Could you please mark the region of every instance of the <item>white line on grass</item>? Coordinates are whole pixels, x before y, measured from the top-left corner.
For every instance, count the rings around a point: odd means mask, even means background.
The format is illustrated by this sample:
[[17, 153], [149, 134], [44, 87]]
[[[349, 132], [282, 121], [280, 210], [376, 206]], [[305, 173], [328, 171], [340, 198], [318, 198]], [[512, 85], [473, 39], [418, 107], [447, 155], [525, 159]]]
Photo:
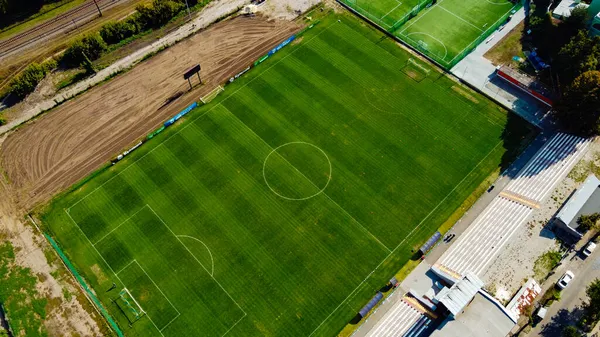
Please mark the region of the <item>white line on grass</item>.
[[440, 5], [438, 5], [438, 8], [440, 8], [450, 14], [462, 21], [480, 31], [481, 32], [483, 32], [483, 30], [473, 24], [469, 22], [463, 18], [452, 12], [444, 7]]
[[355, 293], [384, 262], [400, 247], [404, 244], [409, 237], [435, 212], [450, 196], [479, 166], [486, 159], [491, 155], [496, 148], [502, 144], [502, 141], [497, 143], [497, 144], [482, 160], [460, 181], [430, 213], [426, 215], [416, 227], [412, 229], [404, 239], [377, 265], [353, 291], [320, 323], [313, 331], [309, 336], [309, 337], [315, 334], [316, 331]]
[[511, 7], [508, 11], [501, 16], [497, 21], [481, 34], [477, 37], [451, 60], [450, 59], [449, 64], [453, 64], [451, 63], [459, 56], [474, 43], [478, 40], [481, 35], [484, 35], [491, 29], [501, 20], [503, 19], [504, 15], [505, 15], [511, 11], [512, 11], [514, 7]]
[[[427, 12], [425, 12], [415, 20], [402, 30], [399, 34], [401, 34], [417, 22], [422, 18], [428, 14], [435, 6], [434, 4], [427, 9]], [[444, 1], [442, 0], [440, 0], [437, 5], [438, 6]]]
[[115, 273], [117, 274], [117, 275], [126, 269], [132, 264], [137, 261], [135, 260], [137, 259], [134, 259], [125, 266]]
[[[235, 115], [225, 107], [223, 106], [225, 110], [239, 121], [251, 132], [266, 145], [270, 148], [272, 153], [275, 153], [295, 170], [305, 179], [312, 184], [316, 189], [321, 189], [316, 185], [297, 168], [293, 165], [284, 157], [273, 149], [270, 144], [269, 144], [253, 130], [244, 123]], [[366, 228], [356, 219], [351, 215], [342, 207], [324, 192], [320, 193], [325, 196], [355, 222], [370, 236], [386, 250], [386, 251], [391, 252], [391, 250], [384, 244], [373, 234]], [[280, 195], [276, 193], [278, 196]]]
[[[427, 33], [419, 32], [414, 32], [404, 35], [404, 37], [412, 41], [416, 44], [418, 45], [418, 42], [410, 38], [409, 36], [414, 34], [418, 34], [427, 36], [436, 41], [444, 48], [445, 52], [445, 53], [442, 59], [443, 60], [445, 59], [448, 53], [448, 50], [444, 43], [442, 41]], [[429, 49], [426, 50], [430, 51]]]
[[196, 241], [201, 243], [206, 249], [209, 253], [211, 260], [211, 270], [210, 275], [213, 276], [214, 276], [214, 262], [212, 254], [208, 246], [202, 241], [194, 237], [186, 235], [178, 235], [178, 237], [183, 237], [195, 240]]
[[[222, 290], [234, 303], [242, 312], [244, 314], [242, 318], [246, 317], [248, 315], [245, 311], [229, 293], [224, 288], [208, 271], [202, 264], [198, 259], [188, 248], [181, 240], [178, 235], [175, 234], [172, 230], [166, 223], [154, 210], [149, 204], [145, 205], [150, 209], [159, 220], [173, 235], [188, 252], [198, 263], [210, 276], [213, 280]], [[228, 333], [232, 329], [230, 328], [223, 336]], [[235, 326], [241, 319], [234, 324]]]
[[383, 18], [387, 16], [392, 12], [398, 8], [398, 7], [402, 5], [402, 2], [398, 2], [398, 5], [393, 8], [379, 19], [382, 20], [383, 20]]
[[117, 226], [110, 231], [108, 233], [98, 240], [93, 244], [94, 246], [96, 245], [112, 233], [135, 216], [136, 215], [142, 210], [143, 210], [143, 207], [141, 208], [122, 222]]
[[[108, 263], [103, 256], [96, 248], [89, 239], [86, 234], [81, 228], [78, 224], [71, 216], [67, 209], [64, 209], [65, 212], [71, 220], [82, 233], [86, 239], [92, 247], [111, 271], [115, 276], [124, 288], [125, 284], [119, 277]], [[157, 326], [149, 315], [146, 315], [150, 321], [160, 334], [164, 337], [164, 335], [162, 332]]]
[[267, 72], [272, 68], [296, 52], [300, 49], [305, 48], [312, 41], [326, 31], [339, 22], [335, 21], [320, 32], [307, 41], [301, 48], [295, 49], [267, 68], [262, 72], [226, 97], [222, 102], [214, 106], [202, 114], [194, 118], [189, 120], [187, 124], [182, 127], [176, 132], [163, 140], [157, 145], [139, 158], [102, 184], [90, 192], [65, 210], [69, 210], [105, 185], [131, 167], [158, 148], [158, 147], [163, 145], [173, 137], [189, 127], [193, 122], [203, 117], [214, 110], [216, 107], [221, 106], [221, 103], [234, 96], [238, 92], [246, 87], [255, 80]]

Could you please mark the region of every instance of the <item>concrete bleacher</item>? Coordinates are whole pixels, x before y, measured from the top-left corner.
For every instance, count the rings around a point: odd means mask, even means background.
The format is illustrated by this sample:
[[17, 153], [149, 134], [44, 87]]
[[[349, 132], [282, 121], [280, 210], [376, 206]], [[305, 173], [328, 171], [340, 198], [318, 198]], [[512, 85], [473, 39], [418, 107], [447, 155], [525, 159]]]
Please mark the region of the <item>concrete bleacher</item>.
[[475, 220], [467, 230], [458, 239], [437, 261], [432, 267], [433, 271], [441, 277], [451, 282], [456, 281], [460, 275], [465, 275], [469, 270], [480, 277], [485, 273], [486, 269], [518, 228], [524, 224], [533, 211], [539, 207], [557, 185], [570, 171], [583, 155], [590, 142], [582, 138], [562, 133], [558, 133], [549, 140], [505, 188]]

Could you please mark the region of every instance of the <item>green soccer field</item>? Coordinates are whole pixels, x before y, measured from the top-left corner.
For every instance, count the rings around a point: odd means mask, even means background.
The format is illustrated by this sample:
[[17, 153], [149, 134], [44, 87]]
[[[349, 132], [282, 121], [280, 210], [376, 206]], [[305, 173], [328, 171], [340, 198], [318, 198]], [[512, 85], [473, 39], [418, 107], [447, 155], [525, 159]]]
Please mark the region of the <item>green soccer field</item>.
[[473, 49], [495, 31], [518, 6], [508, 0], [440, 0], [431, 6], [432, 0], [411, 1], [389, 0], [362, 1], [358, 0], [340, 0], [361, 14], [410, 45], [421, 51], [447, 69], [451, 68], [469, 53]]
[[383, 285], [412, 257], [411, 251], [434, 233], [491, 172], [505, 165], [517, 152], [521, 138], [531, 132], [528, 126], [482, 96], [427, 67], [424, 63], [407, 62], [411, 55], [352, 15], [329, 15], [294, 42], [234, 82], [211, 103], [200, 107], [119, 163], [96, 174], [59, 197], [39, 212], [45, 230], [50, 231], [127, 336], [334, 336]]
[[498, 25], [504, 22], [513, 9], [515, 5], [507, 0], [440, 0], [434, 5], [422, 11], [418, 15], [395, 32], [398, 37], [431, 57], [446, 68], [450, 68], [464, 57], [469, 52], [497, 29]]

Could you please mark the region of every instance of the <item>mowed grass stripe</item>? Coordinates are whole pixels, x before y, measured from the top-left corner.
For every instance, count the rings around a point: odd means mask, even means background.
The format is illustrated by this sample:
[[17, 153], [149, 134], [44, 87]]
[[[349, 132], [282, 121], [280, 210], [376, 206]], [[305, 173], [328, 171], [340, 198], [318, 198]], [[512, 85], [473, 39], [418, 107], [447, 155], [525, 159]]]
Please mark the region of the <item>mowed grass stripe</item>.
[[[299, 40], [232, 84], [214, 103], [200, 108], [116, 166], [53, 203], [43, 218], [66, 249], [77, 253], [71, 256], [95, 289], [108, 289], [115, 278], [102, 260], [114, 267], [122, 267], [125, 280], [140, 278], [140, 288], [151, 290], [137, 269], [137, 262], [158, 282], [181, 315], [163, 331], [165, 337], [195, 334], [220, 336], [226, 327], [230, 336], [335, 334], [411, 255], [411, 251], [438, 227], [491, 170], [495, 169], [505, 151], [500, 141], [504, 113], [473, 92], [479, 103], [451, 87], [458, 84], [437, 75], [417, 83], [395, 68], [411, 56], [350, 16], [331, 15]], [[68, 205], [75, 218], [87, 223], [84, 233], [103, 238], [96, 246], [103, 251], [101, 259], [64, 213], [54, 211]], [[156, 335], [156, 328], [145, 319], [128, 328], [123, 317], [113, 313], [129, 335]], [[193, 251], [194, 270], [184, 269], [186, 277], [169, 277], [171, 262], [181, 263], [189, 259]], [[161, 219], [182, 241], [169, 239], [155, 219]], [[164, 322], [172, 316], [157, 295], [155, 312], [164, 312]], [[202, 293], [182, 298], [189, 286]], [[110, 303], [111, 295], [97, 291], [103, 302]], [[146, 206], [156, 215], [142, 220]], [[188, 304], [190, 300], [202, 302], [198, 310]], [[226, 296], [234, 305], [230, 306], [218, 296]], [[318, 188], [330, 179], [322, 194]]]
[[[361, 85], [364, 93], [373, 93], [372, 97], [384, 107], [380, 110], [386, 110], [391, 114], [401, 113], [409, 117], [418, 125], [428, 125], [424, 130], [433, 138], [442, 136], [451, 143], [464, 149], [467, 158], [475, 152], [471, 150], [473, 143], [467, 141], [457, 133], [441, 132], [465, 110], [470, 111], [473, 107], [449, 94], [447, 98], [440, 94], [431, 100], [438, 104], [427, 109], [420, 108], [410, 102], [419, 102], [423, 99], [416, 90], [406, 90], [410, 87], [406, 81], [398, 80], [402, 75], [399, 70], [403, 65], [396, 59], [387, 55], [383, 50], [376, 48], [371, 48], [371, 54], [385, 60], [379, 63], [385, 71], [380, 73], [362, 72], [349, 72], [347, 76], [352, 76], [354, 80]], [[361, 40], [356, 41], [356, 47], [348, 42], [344, 43], [346, 34], [340, 34], [333, 29], [319, 36], [319, 39], [328, 39], [322, 44], [311, 44], [324, 49], [334, 46], [344, 58], [335, 59], [342, 63], [338, 67], [342, 69], [363, 69], [368, 63], [375, 63], [377, 59], [371, 58], [366, 52], [358, 51], [359, 46], [366, 46]], [[457, 109], [448, 109], [448, 113], [432, 118], [432, 112], [450, 103], [448, 99], [454, 100], [451, 105]], [[390, 99], [386, 94], [391, 92], [403, 93], [407, 91], [412, 92], [414, 96], [407, 95], [401, 100]], [[396, 65], [387, 69], [382, 66], [387, 64]], [[421, 94], [429, 96], [428, 91], [424, 90]], [[332, 34], [331, 38], [326, 34]], [[401, 103], [395, 107], [395, 103]], [[337, 41], [334, 45], [333, 41]], [[348, 63], [355, 63], [354, 65]]]

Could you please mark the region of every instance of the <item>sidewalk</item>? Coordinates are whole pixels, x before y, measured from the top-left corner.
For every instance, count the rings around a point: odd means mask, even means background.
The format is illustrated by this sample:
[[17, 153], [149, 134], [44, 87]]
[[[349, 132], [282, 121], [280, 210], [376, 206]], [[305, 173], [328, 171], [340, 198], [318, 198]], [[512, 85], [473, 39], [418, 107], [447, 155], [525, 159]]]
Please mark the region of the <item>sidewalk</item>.
[[501, 31], [497, 31], [484, 41], [475, 49], [455, 66], [451, 69], [451, 73], [494, 99], [507, 108], [514, 111], [519, 115], [531, 123], [541, 128], [544, 126], [543, 121], [548, 111], [547, 107], [519, 90], [499, 79], [495, 75], [496, 67], [488, 60], [483, 55], [493, 47], [513, 29], [525, 19], [524, 9], [520, 9], [513, 16], [511, 21], [507, 23]]

